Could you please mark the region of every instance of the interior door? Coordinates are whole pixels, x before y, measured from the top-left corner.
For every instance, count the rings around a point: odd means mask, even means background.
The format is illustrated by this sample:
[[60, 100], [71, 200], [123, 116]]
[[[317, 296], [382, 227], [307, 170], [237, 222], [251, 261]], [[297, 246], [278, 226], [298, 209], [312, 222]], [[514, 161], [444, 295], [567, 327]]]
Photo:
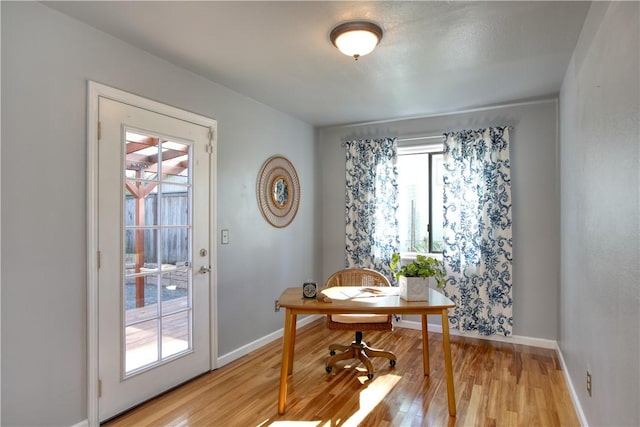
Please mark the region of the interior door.
[[211, 273], [210, 244], [211, 151], [210, 128], [101, 97], [99, 101], [100, 137], [98, 151], [98, 322], [99, 420], [103, 421], [211, 368], [210, 299]]

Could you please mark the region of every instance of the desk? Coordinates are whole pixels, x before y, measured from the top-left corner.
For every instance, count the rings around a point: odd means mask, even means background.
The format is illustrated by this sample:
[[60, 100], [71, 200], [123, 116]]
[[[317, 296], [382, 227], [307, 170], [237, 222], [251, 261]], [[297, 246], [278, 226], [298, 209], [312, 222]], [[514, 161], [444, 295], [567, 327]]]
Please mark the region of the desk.
[[376, 289], [389, 294], [364, 294], [356, 296], [361, 288], [341, 287], [339, 293], [345, 295], [344, 299], [337, 297], [336, 288], [332, 288], [322, 291], [331, 296], [331, 302], [303, 298], [301, 287], [287, 289], [280, 295], [279, 302], [280, 306], [286, 309], [285, 315], [282, 360], [278, 407], [279, 414], [284, 414], [286, 408], [287, 386], [288, 376], [292, 374], [293, 368], [297, 315], [326, 314], [352, 314], [363, 313], [378, 314], [421, 315], [423, 347], [423, 366], [425, 376], [429, 375], [429, 361], [427, 319], [427, 315], [440, 315], [442, 319], [443, 348], [447, 389], [449, 414], [454, 417], [456, 413], [448, 318], [448, 309], [456, 307], [452, 301], [433, 289], [429, 291], [429, 301], [417, 301], [409, 302], [402, 299], [397, 294], [397, 288], [380, 287]]

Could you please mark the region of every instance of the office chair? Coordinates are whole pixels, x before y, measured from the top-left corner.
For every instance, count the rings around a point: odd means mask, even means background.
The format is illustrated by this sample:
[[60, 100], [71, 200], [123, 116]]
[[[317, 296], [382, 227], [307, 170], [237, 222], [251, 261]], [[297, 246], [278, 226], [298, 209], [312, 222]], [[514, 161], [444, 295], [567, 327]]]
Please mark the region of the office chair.
[[[396, 365], [396, 357], [392, 352], [369, 347], [366, 343], [362, 341], [362, 330], [392, 330], [392, 315], [365, 314], [333, 314], [327, 316], [327, 328], [335, 330], [355, 330], [355, 340], [349, 345], [333, 344], [329, 346], [330, 356], [326, 364], [326, 373], [331, 373], [337, 361], [351, 359], [358, 359], [366, 366], [368, 379], [372, 379], [374, 375], [374, 369], [369, 357], [384, 357], [389, 359], [392, 367]], [[374, 270], [360, 268], [342, 269], [331, 275], [325, 283], [325, 287], [348, 286], [372, 287], [379, 286], [392, 286], [386, 277]]]

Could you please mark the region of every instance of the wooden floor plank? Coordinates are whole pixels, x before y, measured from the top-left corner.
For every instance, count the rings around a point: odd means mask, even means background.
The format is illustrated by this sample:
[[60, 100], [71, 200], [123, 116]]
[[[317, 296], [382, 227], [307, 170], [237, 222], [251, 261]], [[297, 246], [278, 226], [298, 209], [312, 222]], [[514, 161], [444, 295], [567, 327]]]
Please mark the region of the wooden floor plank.
[[324, 365], [330, 343], [348, 343], [354, 339], [351, 332], [328, 331], [320, 319], [301, 329], [297, 334], [294, 370], [288, 386], [287, 413], [278, 416], [277, 407], [282, 340], [271, 343], [217, 370], [201, 376], [134, 409], [107, 423], [109, 427], [132, 426], [267, 426], [281, 427], [295, 425], [307, 427], [360, 426], [578, 426], [579, 422], [565, 383], [556, 352], [552, 350], [452, 336], [451, 347], [458, 417], [449, 417], [442, 348], [442, 335], [429, 333], [431, 375], [425, 378], [422, 369], [421, 331], [398, 328], [391, 332], [366, 332], [365, 339], [369, 345], [394, 351], [399, 360], [393, 369], [384, 358], [372, 358], [377, 375], [368, 382], [363, 367], [350, 361], [341, 362], [331, 375], [325, 372]]

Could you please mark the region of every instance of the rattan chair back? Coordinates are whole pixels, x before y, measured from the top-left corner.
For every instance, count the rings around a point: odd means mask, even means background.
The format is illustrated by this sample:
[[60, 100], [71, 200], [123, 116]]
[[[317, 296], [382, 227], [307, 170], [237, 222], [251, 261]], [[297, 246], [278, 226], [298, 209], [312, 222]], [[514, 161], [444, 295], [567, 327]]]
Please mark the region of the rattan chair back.
[[[331, 275], [325, 283], [325, 287], [346, 286], [359, 286], [364, 287], [391, 286], [390, 281], [382, 274], [372, 269], [362, 268], [352, 268], [340, 270]], [[386, 323], [348, 323], [334, 322], [329, 314], [327, 317], [327, 328], [335, 330], [352, 330], [356, 331], [375, 330], [392, 330], [393, 326], [392, 321], [392, 317], [390, 314]]]

